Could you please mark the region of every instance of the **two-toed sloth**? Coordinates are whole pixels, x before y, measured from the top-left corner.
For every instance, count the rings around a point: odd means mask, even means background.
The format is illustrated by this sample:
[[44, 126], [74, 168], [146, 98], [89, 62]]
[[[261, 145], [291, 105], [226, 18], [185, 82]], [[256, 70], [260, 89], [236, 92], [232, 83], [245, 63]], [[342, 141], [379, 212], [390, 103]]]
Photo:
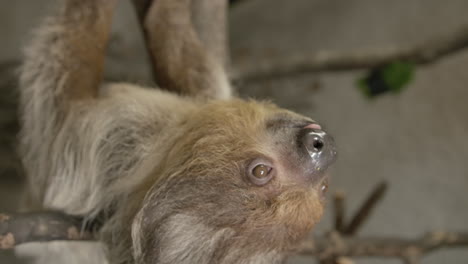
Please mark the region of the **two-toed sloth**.
[[[321, 216], [323, 209], [323, 193], [327, 187], [326, 169], [334, 161], [335, 151], [332, 139], [311, 119], [277, 107], [273, 104], [230, 98], [230, 86], [223, 67], [203, 46], [190, 22], [190, 0], [159, 0], [149, 3], [144, 23], [157, 81], [166, 91], [123, 83], [101, 84], [103, 62], [115, 0], [63, 0], [58, 12], [39, 27], [32, 42], [27, 48], [21, 75], [22, 129], [21, 152], [28, 179], [28, 207], [36, 209], [52, 209], [92, 219], [98, 217], [103, 224], [98, 239], [103, 243], [109, 263], [280, 263], [299, 240], [305, 237]], [[65, 249], [85, 242], [62, 242], [54, 244], [65, 254], [73, 254], [66, 263], [80, 262], [78, 254], [90, 257], [89, 253]]]

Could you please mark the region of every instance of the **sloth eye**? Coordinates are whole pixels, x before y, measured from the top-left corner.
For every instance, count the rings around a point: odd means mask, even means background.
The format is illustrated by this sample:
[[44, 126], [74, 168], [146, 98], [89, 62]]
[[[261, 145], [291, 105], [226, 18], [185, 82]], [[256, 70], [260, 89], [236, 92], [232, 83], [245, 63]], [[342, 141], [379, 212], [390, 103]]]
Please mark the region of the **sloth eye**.
[[253, 162], [252, 162], [248, 170], [248, 177], [251, 182], [258, 186], [262, 186], [266, 184], [272, 179], [274, 175], [274, 171], [272, 166], [269, 165], [269, 163], [263, 160], [257, 160]]
[[267, 177], [272, 168], [262, 164], [255, 166], [252, 172], [253, 176], [257, 177], [258, 178], [262, 178]]

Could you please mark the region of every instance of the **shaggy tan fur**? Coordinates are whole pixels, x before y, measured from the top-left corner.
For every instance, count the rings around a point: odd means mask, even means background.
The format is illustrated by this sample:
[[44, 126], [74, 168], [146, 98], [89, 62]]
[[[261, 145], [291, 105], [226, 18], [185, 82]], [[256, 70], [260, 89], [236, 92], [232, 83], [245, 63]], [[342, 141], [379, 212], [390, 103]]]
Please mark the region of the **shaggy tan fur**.
[[[297, 146], [297, 133], [311, 120], [268, 103], [230, 99], [229, 83], [223, 70], [194, 39], [194, 43], [179, 49], [177, 39], [188, 37], [162, 30], [157, 15], [168, 16], [171, 6], [191, 1], [156, 1], [163, 9], [151, 8], [146, 28], [154, 28], [150, 35], [154, 58], [165, 56], [157, 65], [158, 79], [175, 93], [128, 84], [101, 84], [103, 58], [115, 0], [65, 0], [58, 14], [48, 19], [37, 31], [34, 39], [27, 49], [21, 76], [21, 95], [23, 126], [21, 137], [21, 151], [28, 178], [28, 207], [36, 209], [53, 209], [87, 217], [91, 221], [98, 216], [104, 224], [100, 234], [102, 246], [91, 247], [78, 243], [55, 242], [44, 245], [42, 252], [50, 256], [37, 259], [38, 263], [54, 263], [49, 257], [69, 253], [67, 263], [244, 263], [280, 263], [291, 247], [307, 234], [321, 216], [323, 208], [317, 185], [302, 181], [303, 163], [308, 158]], [[249, 163], [258, 158], [268, 159], [275, 167], [276, 175], [267, 185], [259, 187], [249, 182], [246, 172]], [[19, 249], [20, 254], [27, 254], [40, 245], [32, 244]], [[165, 46], [159, 43], [161, 36], [170, 40]], [[187, 36], [195, 39], [193, 29]], [[163, 52], [172, 50], [173, 58]], [[185, 27], [190, 26], [187, 21], [181, 20]], [[202, 98], [197, 97], [197, 88]]]

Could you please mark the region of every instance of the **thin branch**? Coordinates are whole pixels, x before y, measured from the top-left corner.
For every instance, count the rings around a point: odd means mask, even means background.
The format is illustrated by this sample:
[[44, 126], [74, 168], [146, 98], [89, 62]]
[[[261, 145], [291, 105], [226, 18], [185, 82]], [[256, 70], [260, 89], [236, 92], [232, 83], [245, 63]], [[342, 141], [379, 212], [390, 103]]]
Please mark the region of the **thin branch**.
[[335, 230], [341, 233], [342, 232], [344, 231], [345, 211], [345, 206], [344, 202], [345, 196], [344, 192], [340, 191], [338, 191], [334, 194], [334, 198], [333, 202], [334, 206], [335, 222]]
[[256, 81], [299, 74], [322, 71], [336, 71], [369, 68], [375, 68], [396, 61], [405, 61], [417, 64], [426, 64], [431, 63], [443, 57], [460, 51], [468, 47], [468, 25], [449, 34], [438, 36], [421, 42], [411, 46], [392, 47], [371, 49], [367, 47], [365, 50], [349, 52], [323, 51], [312, 54], [302, 54], [298, 56], [283, 57], [261, 62], [253, 62], [251, 61], [247, 64], [238, 65], [233, 75], [233, 79], [239, 81]]
[[[296, 250], [297, 254], [314, 256], [322, 260], [343, 256], [352, 257], [396, 257], [407, 261], [417, 259], [423, 255], [441, 248], [468, 246], [468, 233], [444, 232], [434, 232], [417, 239], [405, 239], [386, 237], [366, 237], [354, 238], [343, 236], [337, 232], [333, 232], [327, 235], [304, 241]], [[28, 242], [63, 240], [73, 240], [87, 241], [97, 239], [93, 234], [99, 229], [99, 224], [89, 225], [84, 225], [82, 218], [68, 215], [57, 212], [39, 212], [37, 213], [7, 214], [0, 214], [0, 249], [10, 249], [20, 244]]]
[[57, 212], [39, 212], [35, 213], [20, 213], [10, 214], [0, 213], [0, 249], [10, 249], [22, 243], [61, 240], [94, 240], [93, 231], [96, 227], [92, 225], [87, 225], [83, 224], [83, 219], [78, 217], [72, 216]]
[[423, 255], [442, 248], [455, 247], [464, 247], [468, 246], [468, 233], [446, 232], [436, 232], [428, 234], [416, 239], [405, 239], [385, 237], [368, 237], [354, 238], [342, 236], [336, 232], [333, 232], [327, 236], [306, 241], [298, 248], [298, 253], [302, 255], [307, 255], [314, 256], [320, 259], [328, 259], [336, 256], [359, 257], [394, 257], [406, 260], [418, 258]]
[[386, 191], [388, 186], [386, 182], [381, 182], [373, 190], [354, 216], [350, 222], [345, 228], [342, 233], [349, 236], [353, 235], [361, 228], [363, 224], [367, 219], [378, 203], [383, 197]]

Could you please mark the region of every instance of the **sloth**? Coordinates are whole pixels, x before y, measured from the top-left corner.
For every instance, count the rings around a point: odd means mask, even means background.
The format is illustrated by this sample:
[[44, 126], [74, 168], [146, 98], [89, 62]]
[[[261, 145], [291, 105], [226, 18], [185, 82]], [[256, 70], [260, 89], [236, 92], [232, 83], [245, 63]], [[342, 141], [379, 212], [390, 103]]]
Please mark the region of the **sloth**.
[[82, 242], [60, 242], [55, 250], [69, 254], [67, 263], [80, 262], [77, 254], [86, 255], [89, 263], [281, 263], [314, 226], [322, 215], [328, 180], [327, 168], [335, 161], [336, 151], [332, 138], [312, 119], [278, 107], [271, 103], [233, 98], [226, 71], [200, 40], [190, 21], [190, 0], [166, 0], [150, 1], [145, 12], [144, 26], [158, 84], [162, 89], [126, 83], [103, 83], [102, 78], [103, 61], [116, 0], [63, 0], [58, 10], [37, 29], [31, 42], [27, 47], [20, 77], [22, 121], [20, 150], [28, 181], [26, 205], [31, 210], [57, 210], [103, 223], [96, 237], [102, 247], [96, 247], [106, 258], [89, 261], [95, 253], [64, 249], [68, 247], [80, 247]]

